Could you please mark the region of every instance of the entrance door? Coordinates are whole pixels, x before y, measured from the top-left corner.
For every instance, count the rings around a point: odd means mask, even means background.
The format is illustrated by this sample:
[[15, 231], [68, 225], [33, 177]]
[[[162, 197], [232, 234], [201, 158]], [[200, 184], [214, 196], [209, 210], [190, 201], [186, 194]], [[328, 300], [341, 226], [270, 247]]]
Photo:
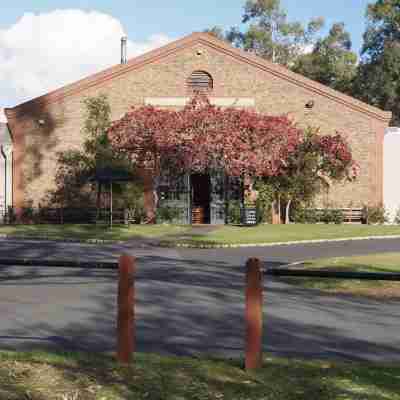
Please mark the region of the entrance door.
[[192, 200], [192, 224], [210, 224], [210, 199], [211, 195], [210, 184], [210, 176], [207, 174], [191, 174]]

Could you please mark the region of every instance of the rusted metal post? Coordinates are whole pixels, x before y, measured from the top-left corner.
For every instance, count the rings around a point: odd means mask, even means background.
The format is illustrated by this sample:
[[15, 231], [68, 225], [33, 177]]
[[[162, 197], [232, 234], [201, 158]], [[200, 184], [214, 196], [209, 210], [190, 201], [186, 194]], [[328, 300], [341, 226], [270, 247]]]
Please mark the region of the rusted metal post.
[[246, 346], [245, 369], [248, 370], [260, 368], [262, 364], [262, 307], [263, 291], [262, 278], [261, 263], [259, 259], [253, 258], [248, 260], [246, 267]]
[[118, 299], [117, 335], [117, 358], [120, 363], [128, 363], [132, 361], [132, 355], [135, 349], [135, 331], [134, 314], [135, 292], [134, 286], [135, 272], [135, 258], [128, 255], [122, 255], [119, 259], [119, 276]]

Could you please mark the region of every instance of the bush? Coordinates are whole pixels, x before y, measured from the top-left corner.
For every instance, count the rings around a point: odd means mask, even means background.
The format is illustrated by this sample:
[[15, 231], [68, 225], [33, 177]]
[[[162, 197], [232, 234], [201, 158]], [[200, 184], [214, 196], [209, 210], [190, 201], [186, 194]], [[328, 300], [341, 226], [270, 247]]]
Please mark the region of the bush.
[[308, 224], [312, 224], [316, 223], [320, 221], [320, 213], [318, 210], [311, 208], [306, 208], [299, 206], [295, 207], [297, 208], [293, 208], [291, 218], [295, 223], [303, 224], [307, 223]]
[[394, 220], [394, 223], [399, 225], [400, 223], [400, 207], [399, 207], [396, 212]]
[[323, 209], [321, 215], [321, 222], [323, 222], [327, 224], [332, 223], [338, 224], [342, 224], [344, 220], [344, 216], [342, 211], [339, 209]]
[[175, 222], [180, 219], [181, 215], [181, 211], [179, 208], [171, 206], [162, 206], [157, 209], [156, 213], [156, 217], [157, 223], [170, 223]]
[[305, 223], [310, 224], [314, 224], [319, 222], [323, 222], [327, 224], [332, 223], [339, 224], [343, 223], [344, 219], [343, 212], [339, 209], [325, 209], [321, 210], [313, 208], [296, 207], [292, 213], [291, 218], [295, 223], [299, 223], [303, 224]]
[[305, 209], [305, 222], [308, 224], [314, 224], [318, 222], [320, 222], [320, 213], [318, 210], [311, 208], [307, 209]]
[[237, 201], [230, 201], [228, 204], [228, 223], [231, 224], [240, 224], [241, 222], [241, 204], [239, 200], [235, 200]]
[[344, 215], [342, 211], [343, 210], [338, 209], [334, 209], [333, 211], [332, 209], [332, 222], [338, 225], [343, 223], [344, 221]]
[[258, 191], [258, 197], [256, 202], [257, 214], [257, 223], [272, 223], [272, 203], [274, 199], [274, 191], [272, 187], [268, 184], [261, 180], [255, 182], [254, 188]]
[[16, 214], [13, 207], [12, 206], [8, 206], [6, 217], [6, 223], [11, 224], [15, 224], [17, 219]]
[[332, 210], [330, 209], [324, 209], [323, 211], [322, 209], [320, 221], [326, 224], [328, 224], [332, 222], [333, 220]]
[[386, 222], [388, 222], [388, 218], [387, 211], [383, 205], [380, 205], [376, 206], [364, 206], [362, 211], [362, 215], [364, 222], [365, 220], [367, 224], [383, 224]]

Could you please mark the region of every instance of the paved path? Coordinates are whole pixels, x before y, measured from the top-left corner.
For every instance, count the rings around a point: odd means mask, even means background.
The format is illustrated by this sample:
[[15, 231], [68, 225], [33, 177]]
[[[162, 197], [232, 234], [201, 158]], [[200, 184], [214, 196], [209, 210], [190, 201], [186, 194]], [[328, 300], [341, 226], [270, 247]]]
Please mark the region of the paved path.
[[[188, 355], [207, 354], [239, 357], [243, 356], [244, 320], [244, 260], [250, 256], [257, 256], [270, 263], [281, 264], [316, 257], [399, 250], [400, 240], [383, 241], [342, 243], [258, 249], [206, 250], [188, 250], [136, 248], [134, 242], [126, 245], [102, 246], [74, 244], [0, 241], [0, 257], [27, 257], [106, 260], [117, 257], [123, 250], [139, 256], [137, 287], [137, 322], [138, 350]], [[116, 291], [116, 271], [94, 271], [65, 269], [0, 267], [0, 348], [29, 349], [43, 347], [107, 351], [115, 350], [114, 338]], [[342, 296], [322, 296], [316, 291], [295, 288], [278, 280], [265, 281], [265, 326], [264, 349], [274, 354], [296, 356], [333, 357], [376, 360], [400, 360], [400, 311], [399, 302], [381, 302]]]

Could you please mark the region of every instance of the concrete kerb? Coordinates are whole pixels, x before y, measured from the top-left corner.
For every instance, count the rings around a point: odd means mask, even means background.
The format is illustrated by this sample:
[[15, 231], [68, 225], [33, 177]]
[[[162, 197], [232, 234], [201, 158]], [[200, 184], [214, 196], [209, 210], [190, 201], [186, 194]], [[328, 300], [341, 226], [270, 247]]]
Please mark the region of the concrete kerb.
[[324, 239], [307, 240], [291, 241], [281, 242], [259, 243], [232, 244], [228, 244], [202, 243], [203, 242], [196, 243], [174, 242], [161, 242], [157, 245], [161, 247], [180, 248], [205, 249], [241, 248], [258, 247], [268, 247], [283, 246], [294, 245], [313, 244], [335, 242], [346, 242], [351, 241], [372, 240], [397, 239], [400, 239], [400, 235], [388, 235], [384, 236], [370, 236], [346, 238]]
[[[335, 242], [343, 242], [367, 240], [371, 240], [400, 239], [400, 235], [388, 235], [384, 236], [370, 236], [346, 238], [324, 239], [304, 240], [280, 242], [258, 243], [227, 244], [211, 243], [206, 243], [202, 242], [194, 243], [159, 241], [155, 239], [154, 241], [146, 241], [146, 243], [141, 243], [140, 246], [145, 247], [183, 248], [192, 249], [220, 249], [239, 248], [262, 247], [270, 247], [296, 245], [313, 244]], [[0, 234], [0, 239], [5, 239], [27, 241], [40, 241], [59, 242], [72, 243], [95, 244], [126, 244], [134, 239], [127, 240], [123, 241], [119, 240], [103, 239], [92, 238], [84, 239], [54, 237], [42, 235], [35, 236], [25, 235], [16, 235]]]

